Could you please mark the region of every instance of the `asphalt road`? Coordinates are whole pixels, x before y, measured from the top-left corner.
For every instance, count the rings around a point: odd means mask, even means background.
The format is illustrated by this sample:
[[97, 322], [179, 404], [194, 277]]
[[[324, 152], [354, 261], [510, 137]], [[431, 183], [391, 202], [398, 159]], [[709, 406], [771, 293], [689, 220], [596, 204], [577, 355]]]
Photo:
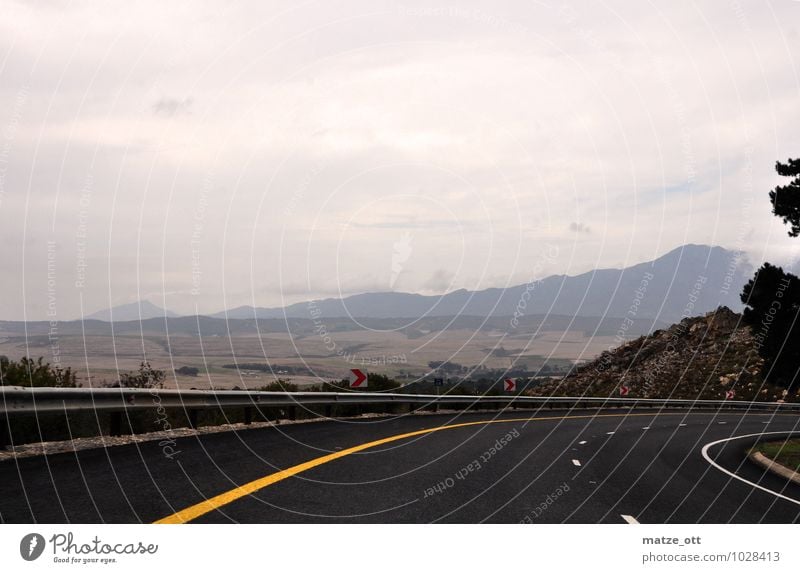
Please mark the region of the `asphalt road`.
[[[606, 410], [520, 411], [501, 413], [446, 414], [299, 424], [178, 439], [171, 460], [157, 442], [152, 442], [0, 462], [0, 522], [118, 522], [133, 523], [191, 519], [195, 523], [222, 522], [386, 522], [621, 523], [637, 521], [643, 523], [800, 523], [800, 487], [761, 469], [746, 460], [745, 451], [757, 438], [739, 438], [710, 447], [707, 455], [726, 471], [714, 467], [701, 453], [704, 445], [719, 440], [762, 432], [800, 432], [800, 415], [787, 415]], [[469, 424], [432, 431], [422, 431], [458, 424]], [[418, 435], [397, 438], [413, 431]]]

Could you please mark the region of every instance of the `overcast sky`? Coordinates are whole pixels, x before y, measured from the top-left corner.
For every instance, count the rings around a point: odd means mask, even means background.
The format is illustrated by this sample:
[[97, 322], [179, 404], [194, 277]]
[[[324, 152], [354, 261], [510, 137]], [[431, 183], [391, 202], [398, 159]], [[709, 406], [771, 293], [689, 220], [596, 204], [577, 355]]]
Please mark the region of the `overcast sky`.
[[576, 274], [596, 267], [620, 267], [651, 259], [689, 241], [746, 250], [755, 265], [765, 260], [785, 264], [799, 257], [800, 245], [771, 214], [767, 192], [778, 183], [774, 160], [800, 156], [800, 3], [792, 0], [725, 2], [577, 2], [564, 9], [562, 2], [213, 2], [1, 2], [0, 11], [0, 319], [72, 318], [143, 297], [179, 312], [211, 312], [244, 304], [275, 306], [316, 297], [386, 290], [432, 293], [518, 284], [552, 273]]

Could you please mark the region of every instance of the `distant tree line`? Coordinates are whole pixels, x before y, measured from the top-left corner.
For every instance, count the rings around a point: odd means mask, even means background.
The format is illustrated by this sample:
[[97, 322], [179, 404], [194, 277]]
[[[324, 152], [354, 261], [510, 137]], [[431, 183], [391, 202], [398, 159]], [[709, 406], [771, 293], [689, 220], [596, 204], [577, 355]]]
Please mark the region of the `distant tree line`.
[[183, 366], [175, 369], [175, 373], [178, 375], [184, 376], [197, 377], [199, 373], [199, 369], [195, 367]]

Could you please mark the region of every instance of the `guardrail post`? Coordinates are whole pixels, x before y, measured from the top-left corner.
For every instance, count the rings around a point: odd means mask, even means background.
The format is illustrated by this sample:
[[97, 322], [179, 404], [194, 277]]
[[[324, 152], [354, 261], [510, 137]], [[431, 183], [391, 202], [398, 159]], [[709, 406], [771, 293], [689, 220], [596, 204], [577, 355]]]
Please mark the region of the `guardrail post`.
[[330, 418], [332, 417], [333, 409], [331, 404], [327, 404], [325, 407], [325, 417]]
[[291, 405], [288, 409], [289, 420], [293, 421], [297, 419], [296, 407]]
[[244, 407], [244, 424], [249, 426], [252, 422], [252, 408], [248, 407]]
[[188, 411], [188, 422], [191, 429], [197, 429], [198, 425], [198, 416], [199, 410], [193, 409]]
[[109, 420], [109, 436], [118, 436], [122, 435], [122, 412], [111, 412]]
[[8, 446], [10, 445], [10, 426], [9, 428], [10, 420], [5, 417], [0, 417], [0, 450], [4, 450]]

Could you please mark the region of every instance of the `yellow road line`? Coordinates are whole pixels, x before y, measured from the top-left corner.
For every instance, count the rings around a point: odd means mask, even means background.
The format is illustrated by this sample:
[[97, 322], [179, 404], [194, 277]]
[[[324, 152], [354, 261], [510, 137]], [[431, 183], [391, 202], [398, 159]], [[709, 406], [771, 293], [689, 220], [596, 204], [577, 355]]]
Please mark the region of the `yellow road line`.
[[154, 522], [158, 524], [177, 524], [186, 523], [266, 487], [313, 468], [352, 454], [378, 446], [412, 437], [445, 430], [498, 423], [516, 423], [534, 421], [545, 421], [575, 419], [672, 415], [686, 415], [686, 412], [670, 412], [658, 413], [649, 413], [557, 416], [476, 421], [443, 426], [396, 435], [362, 444], [313, 459], [255, 480], [191, 506]]

